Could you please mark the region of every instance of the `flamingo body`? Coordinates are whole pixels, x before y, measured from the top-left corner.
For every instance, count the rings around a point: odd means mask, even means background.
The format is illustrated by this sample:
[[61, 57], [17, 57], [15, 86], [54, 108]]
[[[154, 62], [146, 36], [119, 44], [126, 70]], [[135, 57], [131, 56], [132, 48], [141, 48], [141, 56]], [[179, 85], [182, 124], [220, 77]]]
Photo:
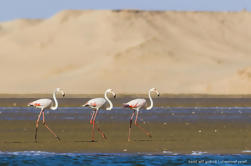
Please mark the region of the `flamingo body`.
[[52, 105], [52, 100], [50, 99], [39, 99], [37, 100], [32, 102], [28, 104], [28, 106], [32, 106], [37, 108], [42, 109], [50, 108]]
[[128, 107], [135, 110], [139, 110], [140, 109], [146, 105], [146, 100], [144, 99], [136, 99], [129, 101], [129, 102], [124, 104], [124, 107]]
[[102, 107], [106, 102], [106, 99], [102, 98], [95, 98], [90, 100], [83, 106], [89, 107], [94, 109], [98, 109]]

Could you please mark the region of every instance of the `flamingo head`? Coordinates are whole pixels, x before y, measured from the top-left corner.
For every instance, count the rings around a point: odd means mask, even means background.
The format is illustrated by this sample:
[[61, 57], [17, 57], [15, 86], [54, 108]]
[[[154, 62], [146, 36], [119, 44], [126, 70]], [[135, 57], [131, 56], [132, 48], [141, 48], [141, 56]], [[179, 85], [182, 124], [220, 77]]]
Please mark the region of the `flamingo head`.
[[112, 94], [115, 99], [116, 97], [116, 93], [111, 89], [107, 89], [106, 92], [108, 92]]
[[152, 91], [156, 93], [158, 97], [159, 95], [160, 97], [160, 95], [159, 91], [155, 88], [153, 88], [149, 90]]
[[65, 94], [65, 93], [62, 89], [58, 88], [57, 87], [56, 92], [60, 92], [64, 98]]

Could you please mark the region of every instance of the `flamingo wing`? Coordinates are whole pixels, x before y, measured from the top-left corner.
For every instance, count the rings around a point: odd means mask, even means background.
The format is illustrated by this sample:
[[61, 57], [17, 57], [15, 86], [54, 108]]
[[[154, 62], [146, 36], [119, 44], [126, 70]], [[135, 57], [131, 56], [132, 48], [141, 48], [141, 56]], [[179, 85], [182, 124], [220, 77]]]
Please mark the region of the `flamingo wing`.
[[30, 106], [31, 106], [42, 109], [49, 108], [51, 106], [52, 102], [52, 100], [50, 99], [39, 99], [37, 100], [32, 102], [27, 105]]
[[106, 102], [107, 101], [103, 98], [95, 98], [90, 100], [84, 105], [87, 106], [88, 106], [92, 108], [99, 108], [103, 106]]
[[139, 108], [139, 109], [143, 107], [146, 103], [146, 100], [144, 99], [136, 99], [129, 101], [129, 102], [124, 104], [125, 107], [128, 107], [134, 109]]

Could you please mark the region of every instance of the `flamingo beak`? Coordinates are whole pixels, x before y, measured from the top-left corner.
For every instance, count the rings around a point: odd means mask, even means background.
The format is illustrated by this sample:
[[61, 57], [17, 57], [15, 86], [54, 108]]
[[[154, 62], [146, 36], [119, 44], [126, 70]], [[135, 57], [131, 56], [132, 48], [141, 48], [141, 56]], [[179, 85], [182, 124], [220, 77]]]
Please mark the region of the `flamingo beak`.
[[114, 98], [116, 98], [116, 94], [114, 94]]
[[63, 91], [61, 91], [63, 97], [65, 97], [65, 92]]
[[159, 91], [156, 90], [157, 95], [159, 98], [160, 95]]

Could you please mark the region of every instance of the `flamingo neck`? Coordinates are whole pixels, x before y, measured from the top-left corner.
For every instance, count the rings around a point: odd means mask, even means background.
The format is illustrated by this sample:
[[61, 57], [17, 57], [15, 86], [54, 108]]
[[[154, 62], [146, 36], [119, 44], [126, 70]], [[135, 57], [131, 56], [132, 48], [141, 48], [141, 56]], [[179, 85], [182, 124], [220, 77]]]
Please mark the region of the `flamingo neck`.
[[151, 90], [149, 90], [148, 94], [150, 101], [150, 106], [145, 109], [150, 110], [151, 110], [153, 106], [153, 101], [151, 95]]
[[49, 109], [56, 110], [58, 107], [58, 102], [56, 98], [56, 91], [54, 91], [53, 96], [54, 102], [56, 104]]
[[106, 91], [104, 96], [107, 101], [108, 102], [110, 106], [107, 108], [105, 109], [107, 110], [111, 110], [113, 108], [113, 104], [112, 103], [107, 96], [107, 91]]

